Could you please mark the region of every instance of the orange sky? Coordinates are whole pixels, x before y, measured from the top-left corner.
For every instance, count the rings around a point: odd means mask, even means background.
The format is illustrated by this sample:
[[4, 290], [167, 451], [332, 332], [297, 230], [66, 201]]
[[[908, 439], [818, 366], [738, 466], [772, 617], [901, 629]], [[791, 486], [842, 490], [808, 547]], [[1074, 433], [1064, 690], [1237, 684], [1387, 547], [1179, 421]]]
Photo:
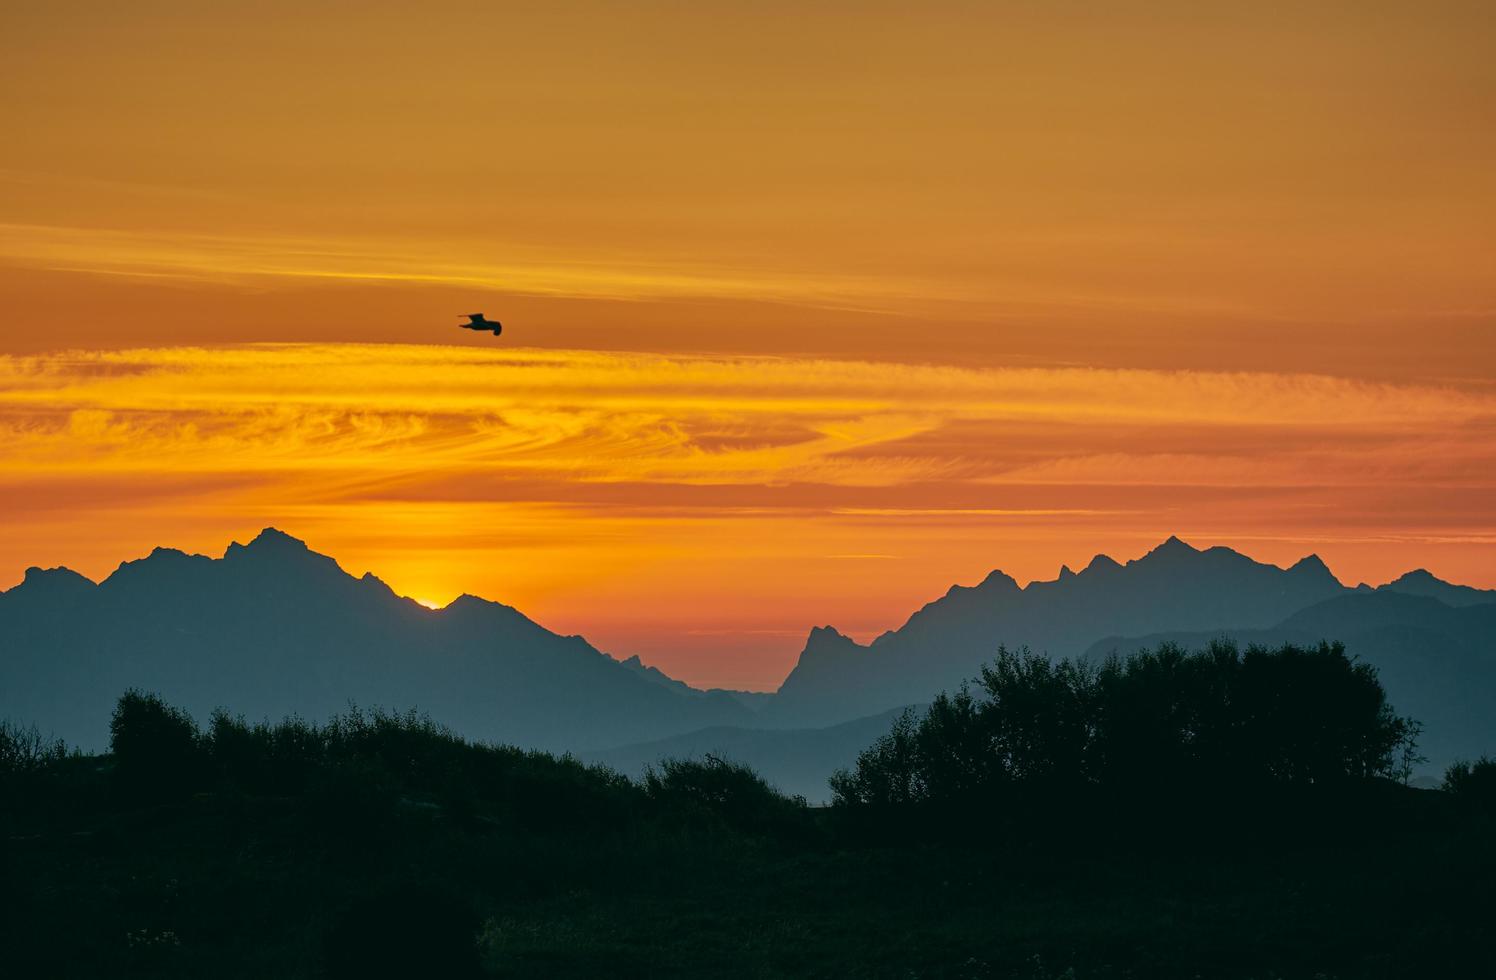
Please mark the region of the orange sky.
[[[1345, 580], [1383, 580], [1417, 564], [1468, 583], [1496, 587], [1496, 64], [1490, 3], [1240, 4], [487, 4], [141, 4], [7, 5], [0, 23], [0, 588], [31, 564], [66, 563], [96, 576], [160, 543], [214, 553], [272, 523], [411, 594], [439, 602], [465, 589], [516, 604], [547, 624], [703, 683], [774, 686], [809, 626], [829, 622], [864, 637], [896, 625], [917, 604], [999, 566], [1025, 580], [1104, 551], [1132, 557], [1171, 532], [1283, 562], [1317, 550]], [[453, 315], [480, 309], [507, 322], [502, 340], [457, 333]]]

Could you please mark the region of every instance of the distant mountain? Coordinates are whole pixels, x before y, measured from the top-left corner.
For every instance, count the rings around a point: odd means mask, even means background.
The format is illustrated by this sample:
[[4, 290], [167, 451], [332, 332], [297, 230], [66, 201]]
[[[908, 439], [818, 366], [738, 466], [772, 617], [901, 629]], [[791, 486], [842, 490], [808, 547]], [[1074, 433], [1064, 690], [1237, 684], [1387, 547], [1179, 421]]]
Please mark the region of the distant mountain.
[[1311, 606], [1266, 629], [1224, 629], [1194, 632], [1166, 632], [1128, 638], [1111, 637], [1094, 644], [1084, 655], [1095, 660], [1113, 653], [1124, 656], [1168, 641], [1195, 648], [1216, 638], [1229, 637], [1241, 645], [1313, 644], [1325, 639], [1343, 641], [1349, 654], [1375, 666], [1396, 710], [1424, 723], [1419, 749], [1428, 759], [1426, 768], [1438, 772], [1452, 761], [1496, 753], [1496, 601], [1453, 606], [1429, 595], [1411, 594], [1385, 588], [1344, 595]]
[[1465, 606], [1496, 602], [1496, 590], [1483, 590], [1461, 585], [1456, 585], [1440, 580], [1424, 569], [1417, 569], [1403, 575], [1391, 582], [1378, 587], [1373, 591], [1384, 592], [1395, 592], [1434, 598], [1450, 606]]
[[728, 696], [754, 711], [758, 710], [774, 698], [772, 693], [718, 688], [702, 689], [694, 688], [682, 681], [670, 677], [658, 668], [644, 664], [639, 656], [635, 655], [619, 662], [624, 666], [650, 680], [685, 696], [707, 696], [720, 694]]
[[632, 777], [640, 777], [645, 769], [667, 758], [699, 759], [709, 754], [749, 765], [783, 792], [803, 796], [812, 804], [830, 801], [829, 777], [839, 768], [852, 767], [859, 753], [888, 731], [901, 708], [821, 729], [766, 730], [753, 728], [718, 726], [664, 739], [581, 754], [584, 761], [603, 764]]
[[1100, 554], [1079, 574], [1062, 567], [1058, 579], [1020, 586], [1010, 577], [996, 570], [975, 587], [953, 586], [945, 596], [918, 610], [900, 629], [883, 634], [864, 647], [826, 626], [812, 631], [798, 662], [763, 715], [765, 722], [795, 727], [830, 724], [930, 698], [971, 678], [1002, 644], [1060, 657], [1079, 655], [1100, 637], [1162, 631], [1266, 627], [1305, 607], [1348, 592], [1317, 556], [1309, 556], [1287, 569], [1260, 563], [1228, 548], [1195, 549], [1173, 536], [1141, 558], [1122, 564]]
[[103, 746], [112, 702], [128, 686], [155, 691], [203, 719], [218, 705], [253, 719], [296, 713], [315, 718], [358, 704], [424, 711], [466, 736], [605, 758], [630, 771], [663, 755], [718, 751], [751, 763], [788, 790], [823, 799], [824, 776], [887, 728], [870, 720], [907, 704], [924, 702], [974, 676], [1001, 643], [1055, 656], [1099, 655], [1172, 638], [1195, 645], [1224, 632], [1247, 642], [1310, 642], [1332, 637], [1379, 667], [1397, 709], [1424, 720], [1431, 759], [1496, 750], [1488, 719], [1496, 705], [1496, 593], [1449, 584], [1420, 569], [1377, 588], [1346, 589], [1314, 555], [1284, 570], [1221, 547], [1198, 550], [1174, 537], [1125, 565], [1099, 555], [1082, 570], [1023, 587], [997, 570], [975, 587], [956, 586], [865, 647], [827, 626], [812, 629], [796, 665], [777, 694], [695, 689], [634, 658], [614, 661], [579, 637], [553, 634], [511, 607], [466, 595], [435, 612], [397, 595], [371, 574], [356, 579], [297, 539], [268, 528], [248, 545], [231, 544], [221, 560], [164, 549], [122, 565], [99, 585], [67, 569], [29, 569], [22, 584], [0, 595], [0, 717], [31, 723], [90, 749]]
[[203, 720], [218, 705], [255, 720], [295, 713], [317, 719], [345, 708], [348, 703], [425, 711], [469, 738], [495, 740], [548, 749], [577, 751], [649, 740], [712, 726], [748, 724], [755, 714], [732, 693], [695, 691], [649, 669], [617, 662], [578, 637], [552, 634], [511, 607], [466, 595], [435, 612], [397, 595], [371, 574], [356, 579], [294, 537], [268, 528], [248, 545], [231, 544], [221, 560], [164, 549], [123, 565], [99, 585], [68, 569], [28, 569], [23, 583], [0, 595], [0, 716], [29, 723], [90, 749], [104, 746], [112, 703], [128, 686], [154, 691]]

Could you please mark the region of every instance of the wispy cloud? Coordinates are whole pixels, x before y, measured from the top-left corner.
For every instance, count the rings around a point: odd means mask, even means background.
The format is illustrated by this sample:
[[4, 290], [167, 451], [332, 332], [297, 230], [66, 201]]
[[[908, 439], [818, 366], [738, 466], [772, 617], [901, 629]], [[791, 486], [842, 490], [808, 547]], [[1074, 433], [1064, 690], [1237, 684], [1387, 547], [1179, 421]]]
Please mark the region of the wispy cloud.
[[1349, 578], [1374, 578], [1428, 562], [1428, 548], [1478, 570], [1496, 533], [1496, 392], [1485, 386], [1393, 385], [1314, 375], [1058, 369], [975, 369], [883, 362], [377, 345], [260, 345], [77, 352], [0, 359], [0, 519], [12, 581], [29, 562], [69, 562], [97, 574], [154, 543], [213, 549], [264, 524], [277, 524], [431, 602], [476, 590], [517, 604], [553, 625], [624, 645], [669, 631], [687, 643], [702, 630], [796, 629], [833, 620], [873, 634], [953, 581], [969, 581], [997, 564], [1023, 580], [1108, 550], [1125, 557], [1174, 532], [1290, 560], [1314, 545]]
[[[0, 359], [0, 445], [11, 475], [137, 473], [289, 474], [356, 495], [356, 487], [470, 475], [586, 483], [913, 486], [933, 483], [1111, 485], [1312, 485], [1398, 481], [1482, 483], [1496, 452], [1496, 392], [1429, 386], [1377, 384], [1322, 376], [1068, 369], [970, 369], [888, 363], [379, 345], [260, 345], [244, 347], [98, 351]], [[949, 512], [999, 514], [1003, 509], [954, 507]]]

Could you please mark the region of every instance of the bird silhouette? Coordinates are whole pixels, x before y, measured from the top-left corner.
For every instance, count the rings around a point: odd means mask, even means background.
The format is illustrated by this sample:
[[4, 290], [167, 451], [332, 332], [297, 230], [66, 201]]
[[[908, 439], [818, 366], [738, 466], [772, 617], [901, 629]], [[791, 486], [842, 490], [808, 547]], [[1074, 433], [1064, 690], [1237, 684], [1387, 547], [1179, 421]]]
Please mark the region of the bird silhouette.
[[460, 328], [481, 331], [491, 331], [494, 336], [499, 336], [502, 330], [502, 325], [499, 321], [487, 319], [482, 312], [471, 314], [463, 314], [470, 321], [464, 324], [460, 324]]

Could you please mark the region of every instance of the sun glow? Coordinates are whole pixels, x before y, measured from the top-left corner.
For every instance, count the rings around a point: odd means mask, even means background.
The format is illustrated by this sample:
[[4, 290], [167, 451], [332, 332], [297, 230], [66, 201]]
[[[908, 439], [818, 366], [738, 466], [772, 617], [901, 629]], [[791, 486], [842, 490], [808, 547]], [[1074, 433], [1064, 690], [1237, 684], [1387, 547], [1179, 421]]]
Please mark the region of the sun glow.
[[[32, 564], [71, 564], [96, 577], [159, 544], [212, 553], [273, 523], [408, 595], [478, 593], [702, 683], [773, 686], [814, 624], [872, 637], [954, 582], [976, 582], [994, 566], [1027, 580], [1101, 552], [1136, 556], [1171, 533], [1285, 563], [1317, 550], [1343, 578], [1385, 580], [1417, 564], [1473, 584], [1496, 585], [1496, 127], [1490, 3], [1448, 0], [1263, 4], [1013, 2], [672, 4], [548, 3], [303, 4], [82, 2], [0, 6], [0, 485], [0, 587]], [[483, 309], [506, 324], [502, 338], [457, 329], [457, 315]], [[500, 61], [474, 70], [473, 39], [502, 39]]]

